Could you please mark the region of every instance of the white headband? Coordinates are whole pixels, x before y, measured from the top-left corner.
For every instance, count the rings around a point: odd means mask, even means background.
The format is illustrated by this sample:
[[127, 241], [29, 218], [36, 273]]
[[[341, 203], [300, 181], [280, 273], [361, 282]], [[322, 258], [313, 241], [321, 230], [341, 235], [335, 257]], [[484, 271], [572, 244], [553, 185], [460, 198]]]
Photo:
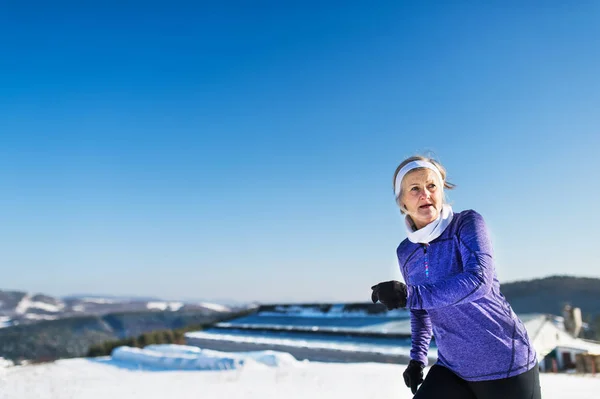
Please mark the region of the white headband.
[[394, 189], [395, 193], [395, 197], [398, 198], [400, 194], [401, 188], [401, 184], [403, 179], [406, 174], [414, 169], [419, 168], [426, 168], [431, 170], [435, 172], [441, 183], [443, 186], [444, 180], [438, 168], [433, 164], [427, 161], [419, 160], [408, 162], [404, 167], [401, 168], [396, 177]]

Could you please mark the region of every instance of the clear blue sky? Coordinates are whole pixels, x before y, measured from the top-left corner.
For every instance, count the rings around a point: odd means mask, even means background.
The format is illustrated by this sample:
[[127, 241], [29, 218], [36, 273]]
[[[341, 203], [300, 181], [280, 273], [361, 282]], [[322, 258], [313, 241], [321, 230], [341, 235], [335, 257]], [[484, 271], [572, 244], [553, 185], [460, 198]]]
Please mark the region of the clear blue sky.
[[400, 277], [394, 250], [406, 234], [391, 189], [392, 172], [404, 157], [433, 150], [458, 188], [449, 195], [455, 210], [477, 209], [487, 221], [494, 241], [499, 279], [503, 282], [562, 274], [598, 277], [600, 120], [600, 3], [592, 1], [480, 2], [471, 1], [433, 2], [232, 2], [219, 6], [171, 2], [102, 2], [102, 6], [41, 2], [0, 2], [0, 242], [1, 288], [61, 295], [80, 293], [266, 301], [367, 301], [372, 283]]

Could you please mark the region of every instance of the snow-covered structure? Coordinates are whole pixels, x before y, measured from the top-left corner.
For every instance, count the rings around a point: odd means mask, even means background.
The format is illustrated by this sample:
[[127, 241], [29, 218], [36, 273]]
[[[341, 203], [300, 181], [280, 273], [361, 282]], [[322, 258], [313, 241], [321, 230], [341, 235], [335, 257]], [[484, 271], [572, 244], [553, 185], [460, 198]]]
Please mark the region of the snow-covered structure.
[[223, 352], [182, 345], [149, 345], [143, 348], [138, 348], [123, 346], [115, 348], [112, 352], [110, 361], [133, 366], [138, 369], [167, 370], [231, 370], [238, 369], [249, 364], [273, 367], [297, 364], [297, 360], [290, 354], [282, 352], [270, 351], [230, 352]]
[[538, 360], [542, 371], [547, 371], [571, 369], [575, 369], [575, 356], [580, 353], [596, 354], [600, 355], [600, 342], [578, 338], [569, 333], [565, 327], [563, 319], [557, 316], [541, 314], [528, 314], [519, 316], [524, 323], [538, 355]]

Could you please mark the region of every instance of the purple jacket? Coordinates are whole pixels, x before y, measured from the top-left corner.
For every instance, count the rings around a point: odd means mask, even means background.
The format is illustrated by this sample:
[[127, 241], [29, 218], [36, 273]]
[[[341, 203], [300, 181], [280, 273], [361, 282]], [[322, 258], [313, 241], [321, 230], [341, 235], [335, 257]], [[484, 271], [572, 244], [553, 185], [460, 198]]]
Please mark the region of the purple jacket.
[[536, 363], [536, 354], [523, 323], [517, 317], [501, 292], [494, 266], [492, 245], [482, 216], [472, 209], [454, 214], [453, 219], [441, 236], [427, 244], [415, 244], [406, 239], [398, 246], [397, 253], [401, 271], [408, 288], [408, 305], [411, 315], [412, 344], [411, 358], [427, 364], [427, 353], [433, 333], [438, 349], [438, 364], [449, 369], [465, 380], [472, 381], [493, 380], [515, 376], [531, 369]]

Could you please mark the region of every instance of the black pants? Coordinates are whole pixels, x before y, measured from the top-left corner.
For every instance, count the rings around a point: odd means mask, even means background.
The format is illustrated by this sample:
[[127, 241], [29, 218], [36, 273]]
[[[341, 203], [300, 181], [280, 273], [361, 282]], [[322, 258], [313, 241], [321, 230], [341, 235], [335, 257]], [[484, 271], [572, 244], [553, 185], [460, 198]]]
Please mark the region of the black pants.
[[539, 382], [539, 372], [537, 364], [531, 370], [516, 376], [502, 379], [486, 381], [471, 382], [463, 380], [447, 368], [437, 365], [433, 365], [429, 371], [423, 383], [418, 390], [413, 399], [437, 399], [441, 398], [446, 399], [541, 399], [541, 390]]

